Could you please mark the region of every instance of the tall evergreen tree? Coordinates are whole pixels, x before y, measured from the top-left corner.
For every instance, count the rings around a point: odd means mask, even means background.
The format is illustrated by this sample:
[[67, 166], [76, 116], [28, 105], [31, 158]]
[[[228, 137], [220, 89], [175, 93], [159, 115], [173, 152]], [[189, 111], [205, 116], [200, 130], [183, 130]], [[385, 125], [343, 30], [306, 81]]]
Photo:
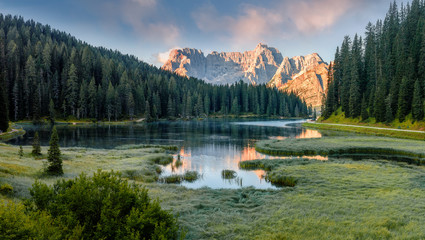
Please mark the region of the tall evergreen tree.
[[9, 117], [8, 110], [7, 101], [7, 97], [5, 89], [5, 85], [1, 78], [0, 80], [0, 132], [5, 132], [8, 130], [9, 126], [9, 120], [8, 115]]
[[362, 99], [361, 106], [361, 117], [363, 121], [367, 120], [369, 117], [368, 109], [368, 105], [366, 101], [366, 94], [364, 94]]
[[37, 156], [41, 155], [41, 150], [39, 134], [38, 132], [35, 132], [33, 139], [32, 146], [32, 154], [33, 156]]
[[412, 115], [415, 120], [422, 120], [424, 116], [423, 102], [422, 93], [422, 88], [419, 80], [416, 80], [414, 87], [413, 97], [412, 104]]
[[399, 93], [398, 106], [398, 117], [400, 122], [403, 122], [408, 114], [410, 108], [409, 104], [409, 100], [408, 100], [410, 96], [409, 95], [409, 82], [410, 82], [407, 77], [403, 77], [401, 84]]
[[51, 175], [62, 175], [63, 173], [62, 162], [61, 153], [59, 145], [59, 139], [57, 131], [55, 126], [54, 125], [52, 132], [49, 144], [48, 157], [49, 166], [47, 168], [47, 173]]

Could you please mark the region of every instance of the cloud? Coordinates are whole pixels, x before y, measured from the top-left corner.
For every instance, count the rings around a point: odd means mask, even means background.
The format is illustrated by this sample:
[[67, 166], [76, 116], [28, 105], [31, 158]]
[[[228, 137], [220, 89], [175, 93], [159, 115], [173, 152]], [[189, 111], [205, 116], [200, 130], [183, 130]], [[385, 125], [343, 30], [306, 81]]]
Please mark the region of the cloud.
[[353, 9], [359, 9], [367, 0], [351, 1], [353, 0], [297, 0], [299, 1], [285, 0], [282, 1], [272, 0], [270, 6], [265, 7], [249, 4], [240, 4], [237, 13], [233, 16], [223, 15], [210, 3], [203, 6], [192, 13], [192, 17], [199, 30], [205, 33], [208, 33], [223, 40], [228, 41], [232, 44], [241, 46], [252, 45], [268, 39], [285, 39], [302, 35], [311, 36], [334, 25], [344, 14]]
[[163, 43], [169, 47], [175, 45], [175, 43], [181, 37], [180, 28], [171, 21], [165, 18], [163, 10], [159, 5], [157, 0], [92, 0], [94, 1], [89, 1], [92, 7], [97, 9], [93, 12], [101, 16], [104, 28], [120, 30], [126, 27], [130, 29], [134, 34], [142, 40], [147, 40], [153, 43]]
[[183, 49], [180, 47], [172, 47], [174, 48], [170, 48], [168, 51], [157, 53], [158, 54], [153, 54], [151, 58], [151, 62], [155, 63], [153, 64], [159, 67], [166, 63], [169, 58], [169, 56], [172, 50], [177, 49]]

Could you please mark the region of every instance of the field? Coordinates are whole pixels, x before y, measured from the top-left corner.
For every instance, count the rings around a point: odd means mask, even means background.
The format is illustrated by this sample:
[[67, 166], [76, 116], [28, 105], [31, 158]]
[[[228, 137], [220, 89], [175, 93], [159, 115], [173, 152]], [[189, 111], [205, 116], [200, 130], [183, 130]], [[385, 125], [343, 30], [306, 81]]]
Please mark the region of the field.
[[[199, 189], [187, 189], [178, 185], [157, 183], [159, 163], [168, 164], [170, 157], [168, 148], [133, 145], [110, 150], [81, 148], [63, 148], [65, 178], [71, 178], [83, 171], [89, 173], [99, 169], [121, 171], [123, 176], [147, 187], [151, 197], [160, 199], [162, 207], [171, 211], [178, 216], [181, 227], [187, 231], [186, 239], [421, 239], [425, 238], [425, 167], [405, 163], [382, 160], [369, 160], [355, 161], [350, 159], [329, 157], [328, 161], [311, 160], [299, 158], [276, 160], [260, 160], [252, 161], [251, 168], [262, 168], [273, 174], [290, 177], [296, 180], [296, 187], [283, 187], [277, 190], [259, 190], [252, 188], [244, 188], [236, 190], [203, 188]], [[28, 189], [36, 178], [48, 183], [53, 183], [57, 178], [44, 177], [41, 171], [43, 167], [43, 159], [34, 159], [30, 154], [31, 146], [24, 146], [24, 157], [18, 158], [18, 147], [2, 144], [0, 148], [0, 184], [8, 183], [14, 188], [13, 193], [2, 195], [2, 199], [8, 201], [19, 201], [28, 196]], [[411, 150], [417, 154], [423, 154], [419, 144]], [[43, 147], [42, 152], [46, 153], [47, 149]], [[388, 146], [396, 146], [401, 144], [390, 145], [381, 143]], [[407, 150], [400, 146], [399, 150]], [[303, 146], [313, 146], [308, 143]]]

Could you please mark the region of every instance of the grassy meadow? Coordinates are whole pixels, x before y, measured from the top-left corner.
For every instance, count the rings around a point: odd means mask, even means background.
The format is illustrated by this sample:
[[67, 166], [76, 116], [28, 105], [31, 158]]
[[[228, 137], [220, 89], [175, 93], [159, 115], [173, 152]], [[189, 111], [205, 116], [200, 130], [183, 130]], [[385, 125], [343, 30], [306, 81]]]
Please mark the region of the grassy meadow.
[[[179, 224], [187, 232], [186, 239], [421, 239], [425, 237], [425, 167], [405, 163], [382, 160], [369, 160], [355, 161], [350, 159], [329, 157], [327, 161], [295, 158], [272, 160], [258, 160], [241, 162], [241, 169], [265, 169], [271, 179], [293, 179], [297, 183], [292, 187], [283, 187], [276, 190], [261, 190], [252, 188], [230, 189], [190, 189], [174, 184], [162, 184], [157, 182], [161, 178], [159, 164], [168, 164], [171, 158], [169, 147], [134, 145], [120, 147], [112, 150], [81, 148], [62, 148], [65, 178], [73, 178], [81, 172], [91, 173], [98, 169], [120, 171], [122, 176], [148, 188], [150, 197], [159, 199], [163, 208], [169, 210], [178, 217]], [[47, 183], [53, 183], [57, 178], [43, 176], [42, 171], [47, 148], [42, 146], [43, 156], [35, 160], [30, 154], [32, 146], [24, 146], [24, 155], [21, 159], [18, 154], [19, 147], [5, 144], [0, 144], [0, 185], [9, 184], [13, 187], [13, 192], [1, 195], [3, 201], [20, 201], [29, 195], [28, 189], [36, 178]], [[412, 145], [412, 149], [405, 149], [399, 144], [382, 142], [382, 146], [395, 147], [400, 150], [410, 150], [421, 155], [425, 150], [418, 145]], [[333, 138], [332, 143], [341, 142]], [[306, 142], [304, 146], [314, 146]]]

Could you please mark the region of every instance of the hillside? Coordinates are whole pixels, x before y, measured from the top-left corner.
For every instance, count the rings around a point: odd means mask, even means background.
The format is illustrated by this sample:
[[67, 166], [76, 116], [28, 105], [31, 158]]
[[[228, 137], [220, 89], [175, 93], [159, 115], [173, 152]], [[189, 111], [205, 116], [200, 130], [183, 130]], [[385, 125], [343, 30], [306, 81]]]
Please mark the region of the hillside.
[[214, 86], [194, 78], [187, 78], [160, 69], [141, 61], [135, 57], [100, 47], [94, 47], [64, 32], [52, 29], [47, 25], [43, 25], [32, 20], [26, 21], [21, 17], [0, 16], [0, 80], [5, 89], [7, 101], [8, 116], [11, 121], [26, 120], [39, 121], [43, 118], [78, 119], [114, 120], [133, 118], [137, 116], [152, 120], [163, 118], [188, 118], [215, 114], [226, 115], [230, 114], [237, 115], [243, 112], [260, 115], [292, 117], [308, 115], [306, 104], [293, 95], [280, 93], [263, 85], [255, 86], [239, 83], [229, 86]]

